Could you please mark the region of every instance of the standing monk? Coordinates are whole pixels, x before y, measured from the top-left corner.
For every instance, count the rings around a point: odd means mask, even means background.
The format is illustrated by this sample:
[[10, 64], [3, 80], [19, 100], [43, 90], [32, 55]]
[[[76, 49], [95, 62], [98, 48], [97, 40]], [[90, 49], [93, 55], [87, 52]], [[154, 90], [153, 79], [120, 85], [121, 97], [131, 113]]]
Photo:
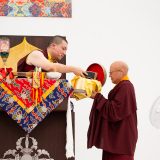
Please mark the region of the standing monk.
[[137, 128], [137, 115], [136, 110], [137, 110], [135, 93], [133, 85], [130, 81], [127, 75], [128, 71], [128, 67], [127, 64], [121, 61], [117, 61], [112, 63], [110, 67], [110, 77], [115, 86], [109, 93], [107, 99], [100, 93], [93, 92], [91, 96], [94, 100], [92, 108], [90, 115], [90, 123], [88, 131], [88, 148], [94, 146], [103, 150], [102, 160], [134, 160], [134, 154], [138, 135]]

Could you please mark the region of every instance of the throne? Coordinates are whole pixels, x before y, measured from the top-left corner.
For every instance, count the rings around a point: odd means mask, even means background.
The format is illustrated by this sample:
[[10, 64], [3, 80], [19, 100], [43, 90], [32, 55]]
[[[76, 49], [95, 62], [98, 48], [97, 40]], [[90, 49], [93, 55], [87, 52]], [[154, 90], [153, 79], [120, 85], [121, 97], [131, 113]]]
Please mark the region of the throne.
[[[39, 148], [43, 148], [44, 153], [48, 153], [48, 159], [54, 156], [54, 160], [66, 160], [66, 153], [65, 149], [66, 141], [66, 116], [68, 101], [68, 99], [64, 99], [62, 103], [41, 122], [40, 123], [28, 136], [25, 136], [26, 132], [19, 126], [18, 126], [16, 122], [8, 116], [6, 112], [0, 110], [0, 126], [1, 130], [0, 135], [0, 143], [1, 141], [0, 150], [0, 159], [8, 159], [6, 158], [7, 156], [9, 160], [12, 157], [8, 157], [8, 156], [12, 156], [12, 154], [8, 154], [13, 152], [16, 156], [16, 152], [18, 155], [18, 151], [12, 149], [17, 147], [15, 145], [16, 143], [20, 137], [25, 137], [25, 142], [23, 140], [22, 144], [26, 144], [27, 145], [29, 137], [33, 137], [37, 142], [39, 144]], [[6, 66], [12, 68], [15, 73], [17, 70], [17, 63], [20, 59], [28, 54], [32, 51], [36, 49], [44, 49], [47, 47], [49, 40], [53, 37], [31, 36], [7, 36], [10, 40], [11, 45], [10, 43], [11, 48], [10, 50], [10, 54], [6, 63]], [[19, 160], [21, 155], [21, 160], [25, 159], [23, 154], [19, 155]], [[66, 61], [64, 58], [60, 63], [66, 64]], [[74, 114], [72, 111], [72, 120], [74, 123]], [[29, 160], [29, 156], [31, 158], [32, 155], [28, 153], [28, 159], [24, 160]], [[1, 58], [0, 60], [0, 68], [2, 67]], [[32, 159], [38, 160], [36, 156], [33, 158], [32, 156]], [[65, 79], [65, 73], [61, 78]], [[34, 154], [36, 155], [37, 154], [38, 156], [38, 152]], [[69, 159], [73, 159], [75, 158], [71, 158]]]

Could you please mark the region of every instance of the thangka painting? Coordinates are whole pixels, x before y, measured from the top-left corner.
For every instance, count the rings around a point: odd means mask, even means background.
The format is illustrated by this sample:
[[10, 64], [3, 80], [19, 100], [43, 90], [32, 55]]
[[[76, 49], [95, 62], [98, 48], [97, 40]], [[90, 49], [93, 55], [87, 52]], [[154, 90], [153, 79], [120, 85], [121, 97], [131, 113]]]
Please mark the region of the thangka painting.
[[0, 16], [7, 16], [30, 17], [55, 17], [70, 18], [72, 15], [72, 9], [71, 0], [0, 0]]

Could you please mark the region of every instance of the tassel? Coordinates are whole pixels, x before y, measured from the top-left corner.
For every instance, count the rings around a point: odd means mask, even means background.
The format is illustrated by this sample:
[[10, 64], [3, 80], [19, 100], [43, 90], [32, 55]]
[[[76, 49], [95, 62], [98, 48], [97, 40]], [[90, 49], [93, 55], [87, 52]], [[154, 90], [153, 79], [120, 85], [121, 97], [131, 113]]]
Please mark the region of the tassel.
[[32, 88], [32, 99], [34, 102], [35, 98], [35, 90], [36, 89]]
[[38, 98], [38, 89], [36, 89], [35, 102], [36, 107], [37, 106]]

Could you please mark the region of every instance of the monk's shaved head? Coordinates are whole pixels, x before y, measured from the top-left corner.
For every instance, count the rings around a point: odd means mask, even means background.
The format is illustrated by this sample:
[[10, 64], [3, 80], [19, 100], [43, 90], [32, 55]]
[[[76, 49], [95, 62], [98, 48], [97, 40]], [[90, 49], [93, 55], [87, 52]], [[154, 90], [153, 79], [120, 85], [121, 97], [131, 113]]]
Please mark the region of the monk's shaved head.
[[112, 63], [111, 66], [112, 67], [117, 70], [118, 70], [122, 71], [124, 75], [127, 75], [128, 71], [128, 66], [125, 62], [121, 61], [116, 61]]
[[111, 79], [114, 84], [117, 84], [121, 81], [123, 77], [127, 75], [128, 71], [128, 66], [125, 62], [121, 61], [116, 61], [112, 63], [110, 67], [110, 75]]

